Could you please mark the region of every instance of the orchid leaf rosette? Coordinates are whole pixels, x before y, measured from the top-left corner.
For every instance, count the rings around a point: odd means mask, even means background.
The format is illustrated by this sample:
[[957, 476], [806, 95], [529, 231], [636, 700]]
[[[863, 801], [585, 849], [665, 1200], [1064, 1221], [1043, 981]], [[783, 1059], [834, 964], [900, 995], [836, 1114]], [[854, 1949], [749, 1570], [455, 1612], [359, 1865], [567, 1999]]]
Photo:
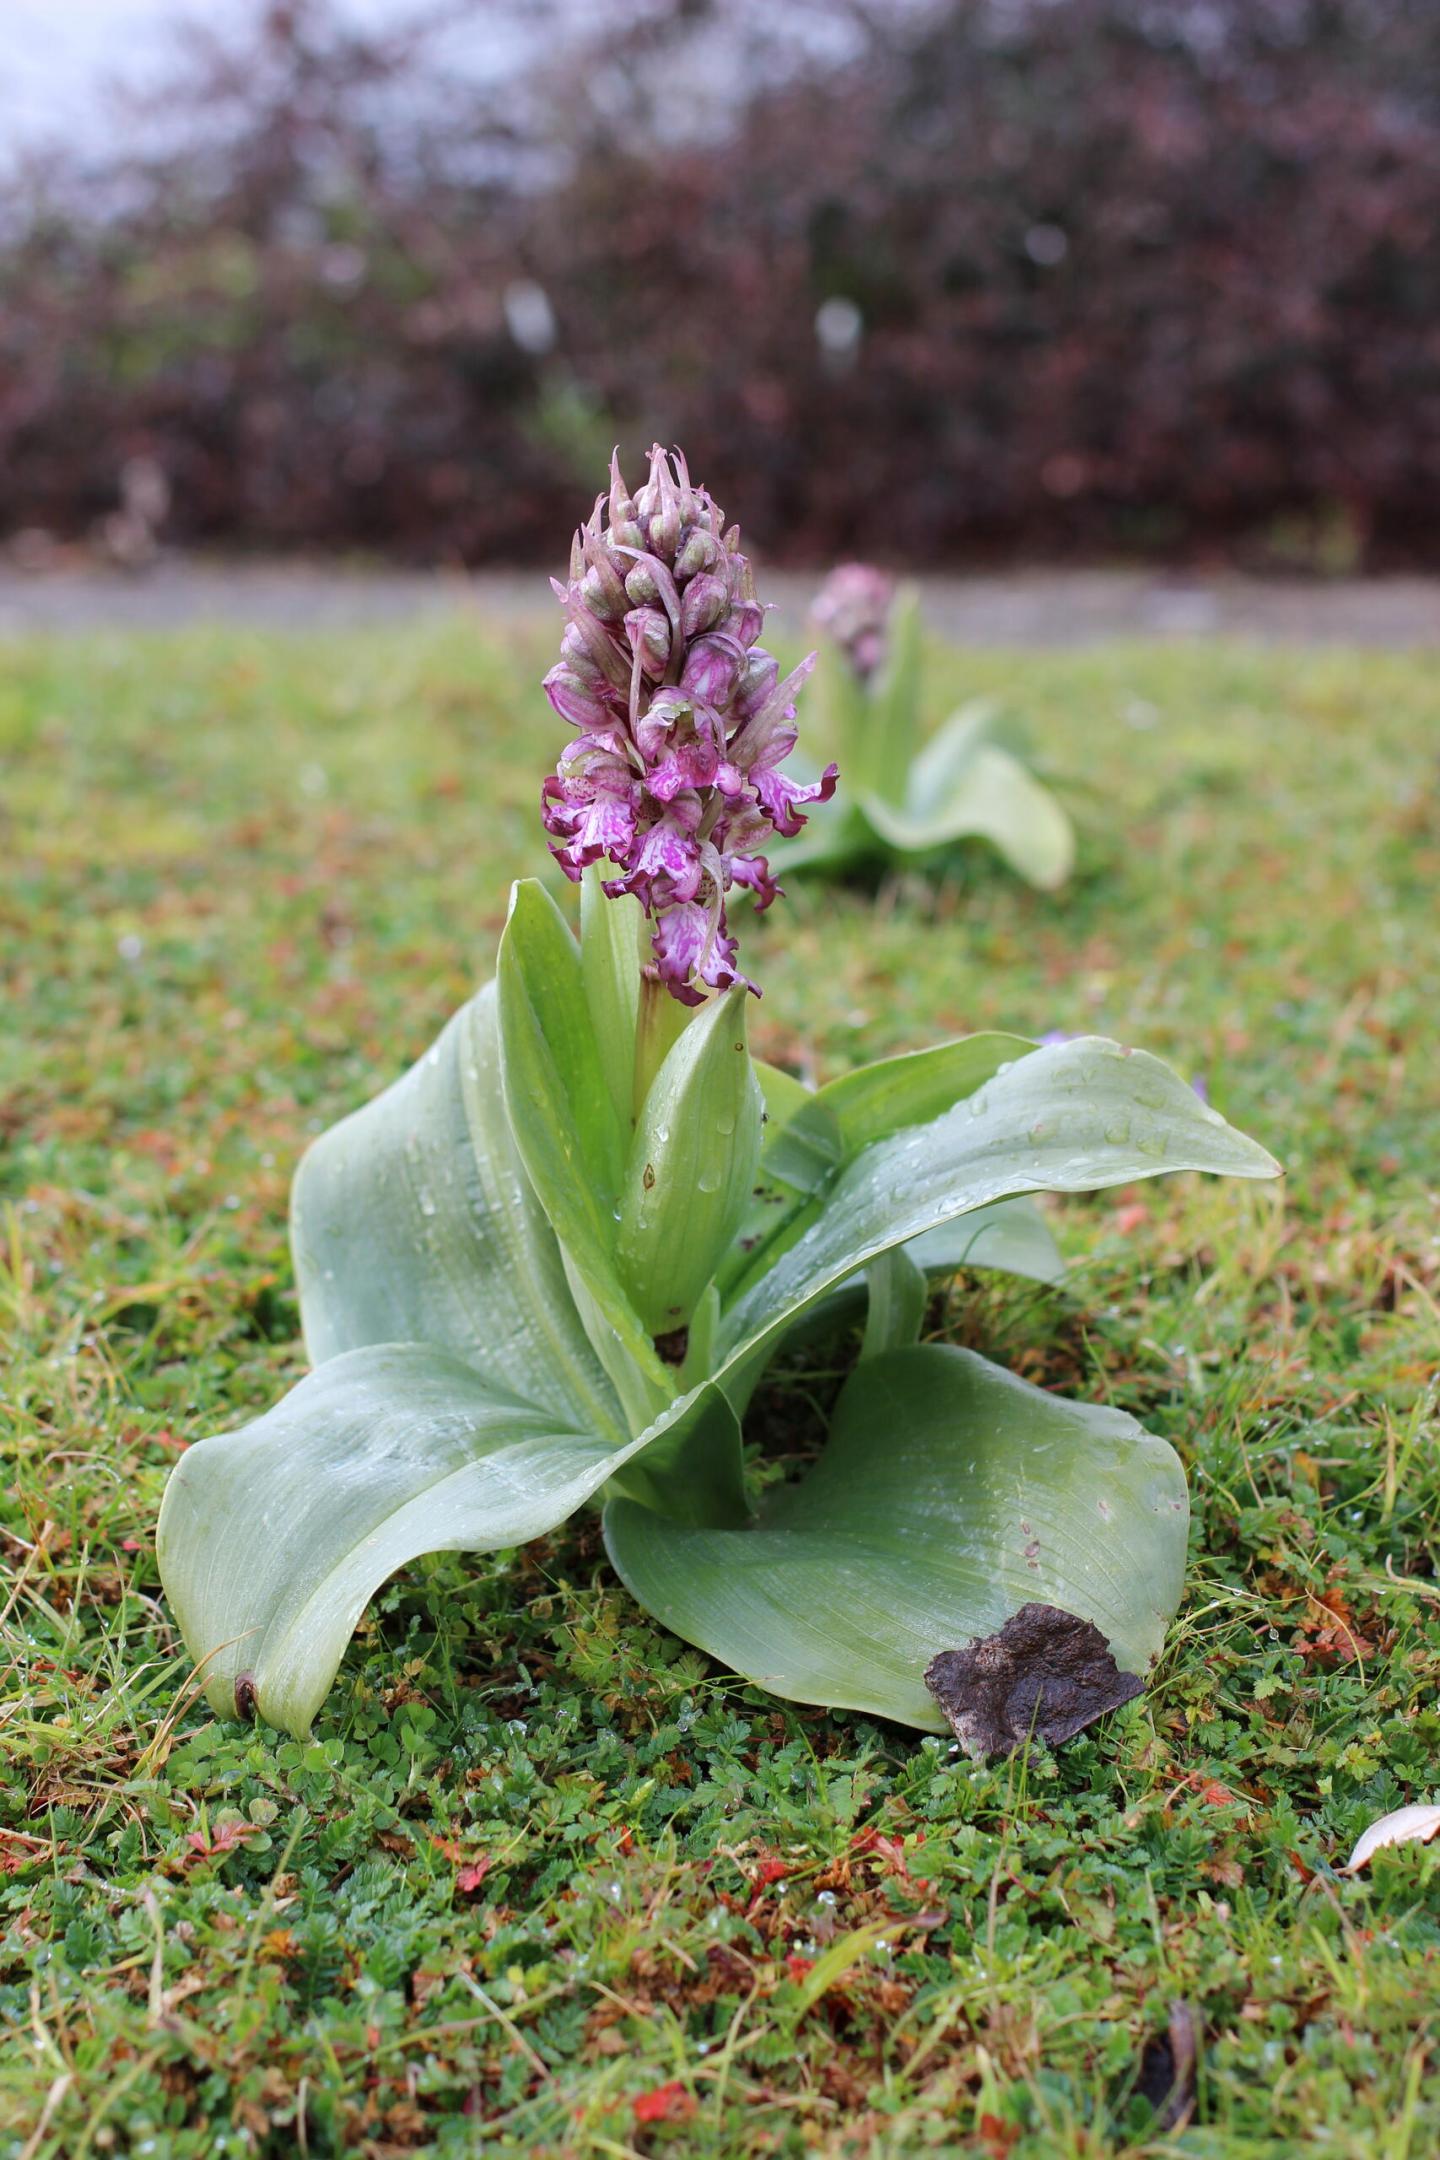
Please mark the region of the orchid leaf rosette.
[[857, 864], [933, 857], [965, 840], [986, 843], [1031, 884], [1050, 891], [1064, 883], [1074, 866], [1074, 833], [1066, 811], [1005, 737], [1002, 715], [992, 702], [968, 702], [927, 737], [923, 732], [923, 684], [919, 596], [871, 564], [854, 562], [835, 568], [817, 595], [812, 614], [824, 646], [819, 688], [829, 737], [838, 751], [846, 779], [845, 797], [815, 817], [791, 867], [841, 871]]
[[[1032, 1194], [1094, 1190], [1172, 1169], [1268, 1178], [1277, 1166], [1157, 1060], [1095, 1038], [1040, 1047], [1007, 1034], [976, 1035], [856, 1070], [814, 1091], [751, 1056], [746, 1028], [751, 995], [725, 911], [737, 885], [766, 905], [777, 895], [769, 855], [835, 787], [834, 768], [803, 785], [786, 772], [805, 666], [785, 678], [758, 641], [763, 619], [737, 536], [683, 466], [657, 450], [633, 498], [618, 473], [574, 544], [561, 659], [544, 686], [569, 735], [541, 798], [552, 852], [579, 890], [579, 934], [540, 882], [516, 884], [494, 975], [395, 1084], [311, 1145], [294, 1180], [291, 1235], [310, 1374], [267, 1414], [187, 1450], [166, 1489], [158, 1536], [162, 1579], [214, 1708], [307, 1731], [367, 1602], [390, 1573], [429, 1551], [511, 1548], [598, 1504], [612, 1565], [642, 1606], [692, 1643], [781, 1695], [939, 1729], [948, 1713], [925, 1675], [997, 1668], [973, 1647], [1009, 1625], [1011, 1646], [1050, 1610], [1122, 1675], [1144, 1675], [1179, 1600], [1188, 1516], [1178, 1458], [1124, 1414], [1047, 1395], [968, 1351], [919, 1341], [929, 1279], [968, 1263], [1053, 1281], [1061, 1261]], [[865, 1313], [861, 1350], [814, 1468], [756, 1498], [744, 1466], [740, 1424], [768, 1364], [787, 1341]]]

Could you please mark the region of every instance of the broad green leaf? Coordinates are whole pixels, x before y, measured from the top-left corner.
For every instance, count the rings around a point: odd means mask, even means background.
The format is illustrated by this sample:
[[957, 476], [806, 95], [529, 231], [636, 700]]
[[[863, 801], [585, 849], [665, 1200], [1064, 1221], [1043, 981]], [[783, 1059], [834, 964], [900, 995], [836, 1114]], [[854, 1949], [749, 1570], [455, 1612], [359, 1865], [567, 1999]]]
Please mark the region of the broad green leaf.
[[586, 992], [580, 949], [556, 903], [535, 879], [515, 883], [497, 962], [503, 1069], [511, 1124], [534, 1185], [561, 1238], [575, 1249], [582, 1240], [572, 1237], [560, 1219], [583, 1211], [602, 1247], [610, 1238], [606, 1219], [617, 1195], [624, 1160], [625, 1138], [606, 1077]]
[[[560, 1247], [566, 1280], [580, 1323], [601, 1362], [622, 1409], [625, 1428], [634, 1432], [649, 1424], [679, 1392], [675, 1370], [661, 1361], [615, 1277], [607, 1285], [604, 1300], [596, 1296], [592, 1279], [579, 1269], [571, 1252]], [[619, 1313], [621, 1326], [609, 1316]]]
[[[839, 1129], [844, 1157], [849, 1160], [864, 1147], [906, 1126], [927, 1121], [972, 1095], [999, 1070], [1030, 1053], [1036, 1047], [1028, 1038], [988, 1031], [872, 1063], [837, 1078], [815, 1092], [814, 1105], [833, 1116]], [[792, 1120], [790, 1131], [809, 1114], [806, 1110]]]
[[868, 1308], [860, 1355], [862, 1362], [893, 1350], [913, 1346], [919, 1338], [929, 1294], [928, 1279], [904, 1247], [897, 1247], [881, 1255], [866, 1272]]
[[525, 1171], [572, 1266], [583, 1280], [589, 1298], [576, 1300], [583, 1324], [613, 1381], [628, 1393], [621, 1365], [628, 1360], [661, 1395], [669, 1385], [644, 1328], [624, 1293], [615, 1264], [615, 1230], [623, 1158], [621, 1129], [589, 1016], [579, 950], [555, 904], [534, 880], [513, 887], [510, 915], [501, 941], [497, 973], [502, 1077], [507, 1116]]
[[392, 1344], [351, 1351], [317, 1368], [273, 1409], [242, 1430], [198, 1442], [181, 1457], [166, 1488], [157, 1536], [161, 1577], [193, 1657], [205, 1667], [207, 1699], [222, 1716], [237, 1714], [236, 1680], [247, 1673], [260, 1716], [303, 1734], [327, 1691], [356, 1622], [381, 1581], [422, 1552], [482, 1550], [523, 1543], [562, 1521], [606, 1480], [633, 1443], [564, 1429], [552, 1412], [525, 1401], [448, 1352], [424, 1344]]
[[389, 1089], [315, 1141], [301, 1161], [292, 1192], [291, 1236], [306, 1346], [315, 1365], [367, 1345], [403, 1340], [425, 1342], [455, 1354], [575, 1427], [620, 1433], [620, 1406], [582, 1326], [567, 1286], [559, 1246], [525, 1174], [512, 1138], [502, 1095], [495, 987], [492, 983], [456, 1013], [431, 1049]]
[[908, 771], [904, 799], [921, 809], [938, 801], [957, 784], [981, 747], [991, 740], [999, 718], [999, 707], [990, 699], [969, 701], [943, 722], [925, 742]]
[[681, 1034], [655, 1076], [638, 1119], [620, 1199], [616, 1255], [621, 1282], [646, 1328], [656, 1337], [683, 1327], [730, 1243], [748, 1202], [760, 1154], [763, 1098], [749, 1061], [745, 990], [739, 988], [711, 1002]]
[[1026, 1055], [1035, 1047], [1024, 1038], [988, 1032], [885, 1060], [842, 1076], [797, 1102], [785, 1124], [767, 1132], [759, 1179], [737, 1231], [736, 1241], [718, 1277], [724, 1301], [730, 1302], [759, 1277], [819, 1216], [825, 1196], [841, 1170], [867, 1145], [901, 1129], [931, 1119], [972, 1094], [1006, 1064]]
[[919, 593], [912, 585], [899, 591], [889, 613], [886, 658], [868, 700], [872, 742], [863, 769], [857, 768], [854, 779], [856, 793], [872, 790], [885, 799], [902, 800], [916, 748], [921, 696], [921, 622]]
[[977, 1268], [1006, 1272], [1049, 1285], [1059, 1284], [1065, 1277], [1065, 1263], [1051, 1229], [1033, 1199], [1022, 1196], [994, 1203], [941, 1224], [909, 1241], [903, 1249], [912, 1261], [930, 1277], [952, 1274], [960, 1269]]
[[809, 1098], [812, 1091], [804, 1081], [784, 1070], [752, 1057], [752, 1066], [762, 1091], [766, 1119], [765, 1142], [767, 1146], [774, 1135], [785, 1126], [794, 1114]]
[[690, 1008], [674, 997], [654, 971], [643, 975], [639, 986], [630, 1124], [637, 1123], [659, 1071], [687, 1028], [693, 1024], [703, 1008]]
[[752, 1527], [732, 1531], [684, 1529], [629, 1501], [607, 1506], [604, 1533], [613, 1565], [638, 1602], [673, 1631], [767, 1689], [789, 1699], [876, 1714], [932, 1731], [945, 1724], [922, 1679], [931, 1657], [992, 1632], [1028, 1601], [1047, 1602], [1092, 1621], [1105, 1633], [1121, 1669], [1144, 1673], [1157, 1655], [1182, 1590], [1188, 1513], [1183, 1470], [1172, 1449], [1119, 1411], [1055, 1398], [967, 1351], [928, 1344], [874, 1358], [858, 1367], [840, 1396], [825, 1453], [803, 1481], [771, 1488]]
[[[871, 731], [870, 698], [841, 652], [827, 640], [823, 643], [817, 661], [813, 695], [823, 717], [821, 733], [828, 749], [840, 763], [843, 789], [853, 787], [862, 768], [868, 772]], [[803, 748], [788, 761], [797, 779], [807, 784], [818, 776], [818, 768], [810, 765]], [[785, 867], [789, 868], [792, 857], [787, 846]]]
[[921, 792], [922, 782], [915, 781], [902, 809], [872, 791], [860, 797], [861, 809], [877, 833], [891, 847], [903, 853], [923, 853], [968, 836], [988, 840], [1016, 872], [1043, 890], [1061, 886], [1074, 866], [1074, 834], [1068, 817], [1054, 797], [1012, 753], [991, 744], [980, 745], [941, 796]]
[[818, 1215], [758, 1279], [747, 1283], [723, 1315], [719, 1351], [747, 1359], [761, 1343], [786, 1330], [807, 1306], [880, 1253], [1004, 1197], [1039, 1191], [1090, 1191], [1167, 1171], [1190, 1169], [1247, 1177], [1273, 1177], [1279, 1168], [1263, 1149], [1233, 1129], [1162, 1062], [1096, 1037], [1033, 1050], [1001, 1068], [976, 1093], [927, 1123], [908, 1127], [865, 1148], [836, 1178]]
[[[977, 1209], [893, 1249], [931, 1280], [948, 1276], [965, 1267], [1008, 1272], [1050, 1286], [1064, 1281], [1065, 1263], [1043, 1216], [1033, 1200], [1024, 1196]], [[840, 1329], [869, 1314], [871, 1268], [847, 1278], [804, 1311], [784, 1336], [786, 1348], [833, 1339]], [[742, 1412], [779, 1343], [775, 1341], [763, 1348], [752, 1366], [725, 1367], [721, 1379], [728, 1399]]]
[[633, 1499], [681, 1525], [739, 1528], [751, 1514], [745, 1487], [742, 1439], [738, 1415], [721, 1389], [702, 1383], [681, 1404], [663, 1414], [644, 1446], [615, 1473], [606, 1491]]
[[248, 1675], [249, 1699], [265, 1719], [303, 1735], [329, 1687], [360, 1613], [387, 1576], [423, 1553], [446, 1550], [484, 1551], [521, 1544], [554, 1528], [649, 1448], [650, 1470], [625, 1489], [711, 1513], [712, 1521], [743, 1520], [738, 1429], [720, 1391], [705, 1386], [669, 1406], [654, 1426], [632, 1438], [573, 1429], [444, 1350], [405, 1342], [352, 1351], [323, 1364], [266, 1414], [239, 1431], [200, 1441], [182, 1456], [165, 1490], [157, 1541], [162, 1581], [191, 1653], [206, 1675], [206, 1697], [221, 1716], [244, 1712], [235, 1683]]
[[601, 889], [602, 866], [593, 863], [584, 872], [581, 887], [581, 968], [589, 1016], [621, 1132], [628, 1133], [632, 1121], [636, 1025], [640, 985], [642, 914], [639, 903], [631, 894], [609, 899]]

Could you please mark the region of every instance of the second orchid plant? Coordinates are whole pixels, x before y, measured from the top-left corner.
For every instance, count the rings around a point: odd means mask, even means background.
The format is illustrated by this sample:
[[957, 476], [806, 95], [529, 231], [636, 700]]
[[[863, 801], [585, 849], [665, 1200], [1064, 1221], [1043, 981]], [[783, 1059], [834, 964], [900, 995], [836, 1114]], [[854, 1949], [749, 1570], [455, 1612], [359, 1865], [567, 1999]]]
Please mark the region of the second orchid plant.
[[834, 569], [817, 596], [812, 615], [825, 645], [821, 689], [828, 737], [838, 750], [846, 777], [845, 795], [812, 822], [793, 867], [838, 872], [866, 863], [933, 863], [964, 841], [985, 842], [1028, 883], [1049, 891], [1065, 883], [1074, 865], [1074, 830], [1062, 805], [1006, 739], [1000, 711], [988, 700], [965, 704], [929, 735], [924, 730], [919, 596], [871, 564], [851, 562]]
[[[311, 1146], [294, 1181], [291, 1236], [311, 1373], [263, 1417], [187, 1450], [167, 1487], [158, 1534], [163, 1581], [215, 1710], [308, 1730], [367, 1602], [388, 1575], [426, 1551], [509, 1548], [598, 1503], [612, 1565], [638, 1601], [678, 1634], [779, 1695], [956, 1731], [981, 1753], [999, 1743], [946, 1695], [978, 1660], [992, 1695], [1042, 1613], [1075, 1629], [1076, 1656], [1107, 1661], [1122, 1700], [1152, 1663], [1180, 1596], [1188, 1513], [1176, 1454], [1121, 1413], [1048, 1395], [968, 1351], [919, 1340], [929, 1278], [969, 1263], [1053, 1280], [1061, 1263], [1033, 1193], [1091, 1190], [1174, 1169], [1268, 1178], [1277, 1166], [1156, 1059], [1095, 1038], [1042, 1047], [1006, 1034], [974, 1035], [857, 1070], [815, 1091], [750, 1055], [749, 994], [725, 908], [736, 885], [767, 905], [777, 894], [767, 851], [835, 788], [834, 767], [804, 787], [783, 773], [808, 663], [784, 679], [758, 641], [763, 619], [739, 540], [707, 493], [657, 447], [633, 497], [616, 469], [572, 553], [561, 659], [544, 688], [572, 735], [543, 790], [543, 817], [558, 864], [580, 887], [579, 936], [540, 882], [516, 884], [494, 974], [404, 1077]], [[741, 1426], [753, 1392], [784, 1343], [864, 1305], [864, 1336], [820, 1459], [803, 1478], [756, 1494], [745, 1469]], [[1011, 1725], [1036, 1698], [1033, 1673], [1007, 1696]]]

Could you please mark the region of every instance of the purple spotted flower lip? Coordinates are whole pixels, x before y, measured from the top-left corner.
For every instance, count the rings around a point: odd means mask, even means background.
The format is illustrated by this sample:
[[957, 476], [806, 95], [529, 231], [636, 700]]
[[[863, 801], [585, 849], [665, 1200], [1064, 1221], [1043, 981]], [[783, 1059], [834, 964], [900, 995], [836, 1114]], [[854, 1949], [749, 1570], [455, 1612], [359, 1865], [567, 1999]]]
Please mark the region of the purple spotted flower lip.
[[732, 886], [747, 886], [762, 909], [780, 892], [762, 850], [769, 838], [799, 833], [803, 806], [834, 794], [836, 766], [810, 785], [797, 783], [779, 770], [796, 741], [796, 700], [816, 658], [813, 654], [781, 681], [776, 660], [757, 643], [763, 622], [749, 563], [708, 492], [692, 484], [682, 455], [672, 458], [657, 445], [651, 450], [649, 480], [632, 499], [613, 457], [610, 488], [574, 539], [568, 582], [551, 581], [568, 617], [559, 660], [543, 680], [550, 705], [575, 734], [542, 788], [542, 813], [552, 852], [572, 881], [590, 864], [607, 860], [615, 872], [603, 881], [608, 895], [634, 894], [651, 920], [655, 971], [674, 996], [689, 1005], [702, 1002], [706, 989], [757, 988], [739, 973], [724, 902]]
[[853, 674], [862, 685], [869, 683], [885, 661], [888, 639], [888, 619], [895, 595], [894, 581], [887, 573], [872, 565], [854, 562], [839, 565], [826, 579], [811, 608], [814, 623], [835, 640]]

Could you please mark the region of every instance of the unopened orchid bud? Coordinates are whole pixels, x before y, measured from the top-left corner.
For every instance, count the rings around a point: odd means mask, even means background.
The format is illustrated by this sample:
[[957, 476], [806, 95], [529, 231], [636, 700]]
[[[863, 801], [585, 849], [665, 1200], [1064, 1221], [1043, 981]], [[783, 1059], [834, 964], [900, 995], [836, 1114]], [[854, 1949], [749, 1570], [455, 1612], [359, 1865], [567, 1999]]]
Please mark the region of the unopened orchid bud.
[[659, 598], [659, 585], [650, 566], [642, 561], [632, 566], [625, 579], [625, 589], [629, 599], [636, 607], [644, 607], [654, 604]]
[[721, 710], [730, 704], [746, 657], [740, 645], [727, 634], [721, 632], [702, 637], [688, 649], [679, 686], [697, 700]]
[[617, 526], [635, 521], [635, 503], [627, 491], [618, 463], [618, 448], [612, 454], [610, 469], [610, 484], [608, 498], [609, 523], [612, 534]]
[[678, 545], [679, 533], [679, 523], [678, 512], [670, 512], [661, 510], [651, 516], [646, 527], [648, 546], [653, 552], [663, 555], [672, 554]]
[[561, 663], [553, 667], [543, 679], [542, 687], [556, 714], [574, 728], [587, 729], [603, 725], [610, 717], [593, 683], [585, 681], [572, 669]]
[[738, 716], [747, 719], [762, 707], [773, 691], [778, 681], [778, 664], [773, 655], [760, 648], [754, 648], [746, 654], [736, 689], [734, 702]]
[[677, 579], [689, 578], [700, 572], [713, 570], [720, 559], [720, 547], [713, 535], [700, 527], [690, 531], [676, 557], [675, 570]]
[[681, 600], [681, 631], [687, 640], [698, 637], [719, 622], [729, 606], [729, 594], [725, 582], [717, 576], [702, 573], [691, 578], [684, 588]]
[[671, 651], [671, 629], [669, 621], [663, 611], [653, 608], [642, 608], [629, 611], [625, 618], [625, 627], [633, 650], [638, 654], [642, 668], [649, 678], [656, 681], [665, 673]]
[[623, 617], [629, 604], [623, 576], [614, 565], [607, 551], [596, 541], [587, 543], [585, 551], [587, 566], [579, 582], [581, 596], [589, 609], [603, 620], [614, 621]]
[[668, 560], [673, 560], [680, 543], [682, 520], [678, 487], [668, 456], [657, 446], [652, 450], [651, 479], [655, 499], [648, 519], [649, 540], [652, 551]]
[[605, 684], [608, 673], [595, 656], [583, 632], [572, 623], [564, 633], [561, 643], [562, 659], [571, 671], [584, 682], [595, 685]]
[[699, 508], [696, 491], [690, 478], [687, 461], [683, 452], [677, 449], [674, 454], [674, 467], [676, 479], [676, 491], [682, 526], [686, 531], [696, 522]]

